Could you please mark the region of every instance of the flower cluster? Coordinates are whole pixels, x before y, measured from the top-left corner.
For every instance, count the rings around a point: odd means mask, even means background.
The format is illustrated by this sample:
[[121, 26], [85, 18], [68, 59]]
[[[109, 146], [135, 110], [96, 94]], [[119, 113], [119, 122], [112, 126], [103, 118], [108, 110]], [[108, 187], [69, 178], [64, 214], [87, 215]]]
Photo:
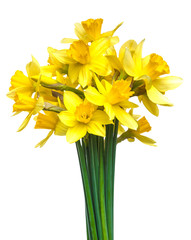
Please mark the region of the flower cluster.
[[42, 147], [53, 133], [56, 135], [66, 135], [66, 139], [69, 143], [73, 143], [89, 134], [105, 137], [105, 131], [106, 125], [113, 124], [115, 119], [119, 121], [118, 138], [118, 142], [127, 139], [131, 142], [136, 138], [142, 142], [150, 145], [154, 145], [155, 141], [141, 134], [150, 131], [151, 127], [145, 117], [141, 117], [133, 114], [134, 109], [139, 105], [129, 100], [137, 98], [146, 108], [153, 115], [158, 116], [159, 112], [158, 105], [167, 106], [172, 106], [172, 104], [165, 95], [166, 91], [176, 88], [182, 83], [181, 77], [169, 76], [169, 67], [165, 60], [160, 56], [154, 53], [143, 58], [142, 51], [144, 40], [137, 44], [135, 40], [129, 40], [122, 45], [118, 54], [115, 49], [115, 45], [119, 42], [119, 38], [115, 36], [116, 30], [123, 24], [119, 24], [114, 30], [102, 33], [101, 29], [103, 21], [102, 19], [90, 19], [75, 24], [75, 29], [76, 39], [66, 38], [62, 40], [62, 44], [69, 44], [69, 47], [59, 50], [49, 47], [48, 49], [49, 57], [47, 66], [41, 66], [33, 56], [31, 62], [26, 65], [27, 76], [21, 71], [16, 71], [11, 80], [11, 86], [9, 90], [8, 97], [14, 100], [13, 111], [16, 115], [23, 111], [29, 113], [17, 131], [20, 131], [24, 129], [33, 115], [36, 122], [35, 129], [48, 129], [50, 130], [46, 138], [36, 145]]

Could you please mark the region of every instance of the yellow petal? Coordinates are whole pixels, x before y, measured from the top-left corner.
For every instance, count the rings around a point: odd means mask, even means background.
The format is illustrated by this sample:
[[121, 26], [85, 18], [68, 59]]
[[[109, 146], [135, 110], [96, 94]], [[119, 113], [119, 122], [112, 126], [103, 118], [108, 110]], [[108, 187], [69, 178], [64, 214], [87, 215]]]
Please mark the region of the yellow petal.
[[173, 104], [169, 101], [167, 97], [161, 93], [153, 86], [150, 87], [152, 88], [147, 89], [147, 94], [149, 99], [153, 102], [157, 104], [172, 106]]
[[70, 128], [68, 128], [66, 135], [66, 140], [70, 143], [72, 143], [77, 142], [77, 141], [85, 136], [87, 132], [87, 127], [86, 125], [81, 123], [77, 123], [74, 127]]
[[70, 38], [63, 38], [61, 41], [61, 43], [74, 43], [72, 42], [76, 41], [76, 39]]
[[33, 115], [35, 115], [36, 114], [44, 108], [44, 101], [43, 97], [39, 97], [36, 102], [35, 107], [33, 111]]
[[82, 25], [83, 24], [77, 23], [75, 24], [75, 28], [74, 30], [76, 35], [79, 39], [84, 41], [86, 43], [90, 42], [92, 40], [91, 38], [86, 32]]
[[87, 131], [91, 134], [97, 135], [100, 136], [105, 137], [105, 129], [102, 125], [102, 124], [99, 123], [94, 121], [90, 121], [87, 125]]
[[69, 128], [60, 121], [58, 121], [55, 128], [55, 135], [64, 136], [65, 136], [68, 129]]
[[92, 73], [89, 68], [89, 65], [82, 65], [79, 72], [79, 82], [80, 84], [83, 88], [91, 84], [92, 77]]
[[101, 33], [101, 29], [103, 21], [104, 20], [100, 18], [98, 19], [89, 19], [86, 21], [82, 21], [81, 23], [84, 29], [88, 35], [89, 36], [90, 36], [92, 40], [95, 40], [99, 38]]
[[105, 95], [106, 93], [106, 91], [104, 87], [96, 75], [95, 73], [94, 75], [94, 79], [98, 90], [101, 94]]
[[120, 106], [124, 108], [137, 108], [138, 106], [138, 105], [134, 103], [127, 100], [124, 101], [119, 103]]
[[101, 82], [105, 88], [107, 93], [109, 93], [110, 92], [112, 88], [112, 84], [111, 84], [107, 81], [106, 80], [102, 80]]
[[144, 41], [143, 39], [137, 46], [133, 55], [133, 59], [135, 63], [137, 71], [140, 72], [141, 72], [142, 68], [142, 49]]
[[112, 124], [112, 123], [109, 119], [108, 115], [103, 111], [99, 110], [96, 110], [93, 115], [91, 119], [91, 121], [98, 122], [101, 124], [105, 124], [104, 125], [108, 124]]
[[114, 108], [113, 109], [115, 113], [116, 118], [125, 126], [126, 126], [131, 129], [136, 130], [138, 128], [138, 124], [137, 123], [132, 116], [123, 109], [120, 107], [116, 105], [112, 107]]
[[74, 127], [77, 123], [77, 121], [74, 114], [70, 112], [66, 111], [63, 111], [59, 113], [58, 116], [61, 122], [65, 125], [69, 127]]
[[128, 41], [124, 43], [121, 47], [119, 51], [119, 59], [122, 63], [124, 56], [126, 47], [127, 48], [128, 48], [131, 53], [134, 53], [135, 49], [136, 49], [137, 45], [136, 41], [132, 40], [128, 40]]
[[115, 111], [114, 113], [113, 106], [111, 104], [107, 103], [104, 104], [105, 111], [109, 117], [110, 120], [113, 120], [115, 116]]
[[149, 99], [146, 94], [144, 95], [139, 96], [139, 100], [143, 102], [144, 105], [150, 113], [156, 116], [160, 115], [159, 114], [159, 110], [157, 104], [154, 103], [150, 100]]
[[98, 56], [105, 54], [106, 51], [111, 45], [109, 38], [103, 38], [99, 39], [93, 42], [92, 43], [90, 46], [89, 51], [90, 49], [90, 55], [91, 57]]
[[54, 52], [52, 52], [53, 57], [55, 57], [60, 63], [67, 64], [73, 64], [77, 62], [72, 58], [69, 56], [68, 57], [67, 51], [69, 50], [64, 49], [62, 50], [58, 50]]
[[145, 136], [139, 134], [135, 132], [132, 134], [140, 141], [145, 144], [152, 146], [157, 146], [155, 144], [156, 142], [152, 139]]
[[90, 87], [87, 88], [84, 93], [85, 93], [85, 97], [86, 97], [88, 101], [98, 106], [103, 106], [105, 101], [105, 100], [104, 96], [99, 93], [96, 89], [96, 88], [90, 86]]
[[33, 113], [32, 110], [27, 116], [17, 131], [20, 132], [21, 131], [26, 127], [30, 120]]
[[165, 77], [160, 77], [154, 80], [153, 83], [154, 87], [158, 89], [158, 90], [162, 92], [167, 92], [165, 91], [171, 90], [176, 88], [182, 84], [182, 78], [174, 76], [167, 76]]
[[113, 35], [118, 28], [124, 23], [122, 22], [116, 26], [113, 30], [109, 31], [106, 32], [101, 34], [101, 37], [106, 37], [113, 36]]
[[119, 71], [123, 69], [121, 68], [123, 68], [121, 63], [117, 57], [118, 56], [113, 55], [109, 55], [107, 56], [106, 56], [110, 63], [113, 68], [118, 70]]
[[54, 131], [52, 130], [48, 133], [47, 137], [40, 141], [35, 147], [35, 148], [40, 147], [40, 148], [43, 147], [48, 140], [52, 135]]
[[72, 83], [74, 83], [78, 80], [80, 71], [82, 67], [82, 65], [78, 63], [74, 64], [70, 64], [68, 70], [68, 75], [71, 80]]
[[26, 70], [29, 77], [33, 76], [41, 74], [40, 73], [40, 66], [37, 60], [32, 56], [32, 61], [26, 65]]
[[128, 48], [126, 48], [123, 61], [123, 66], [126, 73], [131, 76], [135, 76], [135, 64], [130, 51]]
[[107, 76], [107, 75], [111, 74], [112, 70], [111, 65], [110, 66], [109, 62], [106, 57], [102, 56], [96, 56], [91, 59], [90, 68], [91, 70], [99, 75], [103, 76]]
[[83, 101], [78, 95], [74, 93], [69, 91], [65, 91], [64, 96], [64, 104], [67, 110], [73, 113], [76, 111], [76, 107], [80, 105], [82, 102], [83, 104]]

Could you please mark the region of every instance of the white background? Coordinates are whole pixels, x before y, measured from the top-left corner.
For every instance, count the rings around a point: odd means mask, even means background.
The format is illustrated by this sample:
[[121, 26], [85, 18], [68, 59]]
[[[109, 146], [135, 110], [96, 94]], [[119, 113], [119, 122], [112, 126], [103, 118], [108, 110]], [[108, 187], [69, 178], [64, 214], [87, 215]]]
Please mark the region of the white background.
[[34, 121], [30, 122], [29, 127], [20, 133], [16, 132], [26, 115], [12, 117], [12, 101], [5, 96], [8, 91], [11, 77], [17, 69], [25, 71], [25, 66], [31, 59], [31, 53], [43, 66], [46, 62], [48, 55], [46, 50], [48, 46], [62, 48], [60, 40], [65, 37], [75, 37], [73, 29], [74, 23], [91, 18], [100, 18], [104, 18], [103, 31], [110, 30], [124, 20], [123, 26], [116, 32], [121, 41], [117, 48], [128, 39], [134, 39], [138, 42], [145, 38], [143, 56], [155, 52], [162, 56], [170, 66], [172, 75], [181, 76], [184, 80], [182, 86], [166, 95], [174, 103], [174, 107], [161, 107], [159, 117], [154, 117], [141, 106], [142, 111], [150, 122], [152, 126], [152, 130], [148, 136], [156, 140], [158, 147], [149, 147], [138, 142], [132, 143], [124, 142], [118, 146], [117, 155], [115, 194], [115, 240], [191, 240], [191, 199], [190, 108], [190, 92], [191, 84], [190, 71], [191, 67], [190, 48], [191, 39], [189, 35], [191, 23], [189, 1], [164, 0], [156, 1], [124, 1], [120, 0], [114, 1], [67, 1], [63, 0], [45, 1], [38, 0], [28, 1], [21, 0], [13, 1], [8, 0], [0, 3], [0, 22], [1, 26], [0, 49], [0, 109], [1, 113], [0, 122], [0, 138], [1, 142], [0, 149], [0, 240], [37, 240], [86, 239], [83, 193], [79, 166], [75, 146], [67, 143], [64, 137], [52, 137], [43, 149], [34, 149], [35, 144], [47, 135], [46, 131], [33, 129]]

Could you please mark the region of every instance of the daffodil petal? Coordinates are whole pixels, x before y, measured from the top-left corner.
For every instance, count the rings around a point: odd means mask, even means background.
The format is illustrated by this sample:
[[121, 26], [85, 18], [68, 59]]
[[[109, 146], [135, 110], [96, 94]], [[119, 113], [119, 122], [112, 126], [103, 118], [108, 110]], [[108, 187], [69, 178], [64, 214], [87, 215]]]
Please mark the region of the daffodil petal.
[[105, 137], [105, 128], [98, 122], [94, 121], [90, 121], [87, 125], [87, 131], [91, 134], [97, 135], [100, 136]]
[[124, 101], [119, 104], [119, 105], [124, 108], [137, 108], [138, 106], [138, 105], [134, 103], [127, 100]]
[[155, 88], [162, 92], [167, 92], [165, 91], [171, 90], [176, 88], [182, 84], [182, 78], [174, 76], [167, 76], [165, 77], [160, 77], [156, 79], [153, 82], [153, 86], [154, 84]]
[[58, 121], [55, 128], [55, 135], [64, 136], [65, 136], [68, 129], [69, 128], [60, 121]]
[[167, 97], [161, 93], [153, 86], [150, 87], [152, 88], [147, 89], [147, 94], [149, 99], [153, 102], [157, 104], [172, 106], [173, 104], [169, 101]]
[[153, 146], [157, 146], [155, 144], [156, 142], [152, 139], [148, 137], [141, 135], [135, 132], [135, 133], [132, 134], [138, 139], [138, 140], [147, 145]]
[[17, 131], [20, 132], [21, 131], [26, 127], [30, 120], [33, 113], [32, 111], [31, 111], [24, 120], [21, 125]]
[[88, 101], [98, 106], [103, 106], [103, 105], [105, 101], [105, 99], [103, 95], [98, 92], [96, 88], [90, 86], [90, 87], [87, 88], [84, 93], [85, 93], [85, 97], [86, 97]]
[[69, 56], [68, 57], [67, 50], [65, 49], [61, 50], [58, 50], [52, 53], [52, 54], [60, 63], [67, 64], [73, 64], [77, 62], [72, 58]]
[[33, 112], [33, 116], [34, 115], [36, 114], [44, 108], [44, 101], [43, 97], [39, 97], [36, 102]]
[[108, 60], [113, 68], [118, 70], [119, 71], [123, 68], [121, 63], [117, 57], [118, 56], [112, 55], [108, 55], [106, 56]]
[[87, 132], [87, 126], [85, 124], [77, 123], [74, 127], [70, 128], [69, 127], [66, 134], [66, 138], [67, 142], [72, 143], [77, 142], [77, 141], [85, 136]]
[[139, 100], [143, 102], [144, 105], [150, 113], [156, 116], [160, 115], [159, 114], [159, 110], [157, 104], [153, 103], [147, 96], [148, 95], [143, 95], [139, 97]]
[[99, 110], [96, 110], [93, 115], [91, 120], [97, 122], [101, 124], [112, 124], [111, 120], [109, 120], [109, 118], [107, 114], [103, 111]]
[[82, 67], [82, 65], [78, 63], [74, 63], [76, 64], [70, 64], [68, 70], [68, 75], [71, 80], [72, 83], [75, 83], [78, 79], [80, 71]]
[[91, 57], [99, 56], [105, 54], [106, 51], [111, 45], [109, 38], [101, 38], [93, 42], [92, 43], [89, 48]]
[[89, 68], [89, 66], [85, 65], [83, 66], [81, 66], [79, 73], [79, 82], [80, 84], [83, 88], [86, 87], [86, 86], [91, 84], [92, 77], [92, 73]]
[[135, 64], [130, 51], [128, 48], [126, 48], [123, 60], [123, 66], [126, 73], [131, 76], [135, 76]]
[[82, 102], [83, 104], [83, 100], [76, 94], [70, 91], [65, 91], [64, 96], [64, 104], [67, 110], [73, 113], [76, 111], [76, 107], [80, 105]]
[[111, 84], [107, 81], [106, 80], [102, 80], [101, 82], [105, 88], [107, 93], [109, 93], [112, 88], [112, 84]]
[[119, 58], [120, 62], [122, 62], [124, 57], [126, 47], [127, 48], [128, 48], [130, 52], [134, 52], [137, 46], [137, 45], [136, 41], [133, 40], [129, 40], [125, 42], [121, 47], [119, 51]]
[[82, 25], [83, 24], [77, 23], [75, 24], [75, 28], [74, 30], [76, 35], [79, 39], [84, 41], [86, 43], [90, 42], [92, 40], [91, 38], [86, 32]]
[[33, 76], [41, 74], [40, 73], [40, 66], [37, 60], [32, 56], [32, 61], [26, 65], [26, 70], [29, 77]]
[[111, 66], [108, 61], [106, 57], [102, 56], [97, 56], [96, 58], [92, 58], [91, 61], [90, 68], [91, 70], [99, 75], [103, 76], [107, 76], [107, 75], [111, 74], [112, 70]]
[[59, 113], [58, 116], [61, 122], [65, 125], [69, 127], [74, 127], [77, 123], [77, 121], [74, 114], [70, 112], [66, 111], [63, 111]]
[[111, 104], [107, 103], [104, 104], [105, 111], [109, 117], [110, 120], [113, 120], [115, 116], [115, 111], [114, 113], [113, 106]]
[[61, 43], [67, 43], [65, 44], [70, 43], [74, 43], [72, 42], [76, 41], [76, 39], [70, 38], [63, 38], [61, 41]]
[[100, 81], [96, 75], [95, 73], [94, 75], [94, 79], [99, 92], [104, 95], [106, 94], [106, 91], [103, 85]]
[[143, 44], [145, 40], [142, 40], [137, 46], [133, 55], [133, 59], [135, 63], [136, 67], [139, 72], [142, 70], [142, 52]]
[[122, 124], [122, 125], [126, 126], [131, 129], [136, 130], [138, 128], [138, 124], [130, 114], [125, 111], [125, 110], [120, 107], [116, 105], [112, 107], [114, 108], [113, 109], [116, 117]]
[[35, 148], [40, 147], [40, 148], [43, 147], [48, 140], [52, 135], [54, 131], [52, 130], [51, 130], [46, 137], [37, 144], [36, 144]]

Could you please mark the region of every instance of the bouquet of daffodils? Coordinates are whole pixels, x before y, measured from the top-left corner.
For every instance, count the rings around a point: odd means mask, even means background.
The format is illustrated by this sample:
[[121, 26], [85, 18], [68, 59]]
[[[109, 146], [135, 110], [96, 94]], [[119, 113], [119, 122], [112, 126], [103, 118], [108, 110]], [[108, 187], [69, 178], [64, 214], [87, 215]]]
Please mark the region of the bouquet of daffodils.
[[[49, 47], [48, 49], [49, 57], [47, 66], [41, 66], [33, 56], [31, 62], [26, 65], [26, 75], [21, 71], [17, 70], [11, 79], [11, 86], [7, 95], [14, 101], [13, 110], [15, 115], [23, 111], [28, 113], [18, 130], [19, 132], [25, 128], [32, 117], [36, 120], [35, 129], [49, 129], [48, 135], [35, 146], [42, 147], [53, 134], [65, 136], [67, 142], [76, 144], [83, 184], [85, 200], [85, 211], [88, 240], [114, 240], [114, 216], [114, 182], [116, 147], [119, 142], [126, 140], [132, 142], [136, 139], [147, 145], [155, 146], [155, 141], [143, 134], [150, 131], [151, 127], [146, 118], [133, 113], [142, 103], [148, 111], [155, 116], [159, 115], [158, 105], [165, 106], [173, 106], [166, 96], [165, 92], [179, 86], [182, 82], [181, 77], [169, 76], [169, 67], [162, 57], [154, 53], [144, 57], [142, 55], [142, 51], [144, 40], [139, 43], [133, 40], [129, 40], [122, 45], [118, 54], [115, 49], [115, 44], [119, 43], [119, 38], [115, 35], [116, 31], [122, 24], [110, 31], [101, 33], [103, 19], [89, 19], [75, 24], [76, 39], [66, 38], [62, 40], [62, 44], [69, 44], [69, 47], [59, 50]], [[137, 97], [137, 103], [132, 102]]]

